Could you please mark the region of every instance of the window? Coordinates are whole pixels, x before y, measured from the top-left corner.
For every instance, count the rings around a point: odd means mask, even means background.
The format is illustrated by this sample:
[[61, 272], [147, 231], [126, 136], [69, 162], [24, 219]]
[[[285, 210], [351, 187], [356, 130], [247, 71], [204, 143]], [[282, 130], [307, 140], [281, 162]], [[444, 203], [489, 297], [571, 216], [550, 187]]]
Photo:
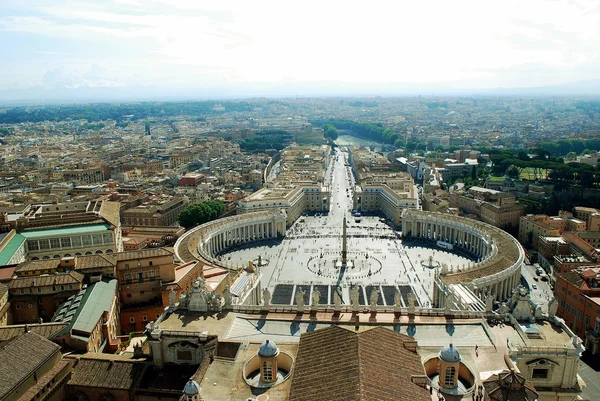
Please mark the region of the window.
[[146, 322], [147, 320], [147, 315], [143, 315], [143, 321]]
[[127, 262], [125, 265], [125, 269], [129, 269], [129, 265]]
[[67, 237], [61, 237], [60, 239], [61, 247], [66, 248], [72, 247], [71, 246], [71, 238]]
[[589, 316], [585, 315], [584, 320], [585, 325], [589, 325], [590, 324], [590, 320]]
[[140, 293], [140, 295], [144, 295], [145, 293], [145, 291], [141, 290]]
[[130, 317], [130, 323], [135, 323], [135, 318], [134, 317]]
[[20, 294], [24, 294], [24, 289], [20, 289]]
[[20, 304], [16, 304], [15, 306], [16, 310], [20, 310], [21, 309], [21, 305]]
[[31, 309], [33, 308], [33, 305], [32, 304], [28, 304], [28, 308]]
[[272, 363], [268, 361], [264, 361], [266, 362], [263, 362], [263, 377], [264, 381], [272, 381], [273, 379]]
[[542, 368], [544, 369], [535, 368], [537, 369], [533, 369], [532, 375], [532, 379], [547, 379], [548, 377], [548, 369]]
[[153, 261], [149, 261], [149, 266], [153, 266]]
[[132, 294], [127, 294], [127, 298], [131, 298], [132, 296]]
[[446, 367], [445, 378], [445, 385], [450, 385], [448, 384], [454, 383], [454, 381], [456, 373], [456, 369], [453, 367], [448, 367], [447, 369]]
[[51, 238], [50, 241], [50, 246], [52, 249], [59, 248], [60, 246], [59, 238]]
[[39, 248], [38, 241], [36, 240], [31, 240], [27, 241], [27, 246], [29, 250], [38, 250]]
[[82, 244], [81, 237], [74, 237], [70, 240], [72, 241], [72, 246], [75, 247], [81, 247], [81, 242]]

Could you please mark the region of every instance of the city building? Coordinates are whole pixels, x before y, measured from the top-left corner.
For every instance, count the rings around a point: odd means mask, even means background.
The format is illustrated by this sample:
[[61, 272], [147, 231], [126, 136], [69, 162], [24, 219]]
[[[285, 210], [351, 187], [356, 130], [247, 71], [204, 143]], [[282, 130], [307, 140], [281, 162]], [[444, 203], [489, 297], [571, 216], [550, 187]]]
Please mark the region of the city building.
[[155, 227], [162, 226], [171, 226], [176, 224], [180, 213], [186, 207], [187, 203], [183, 198], [175, 197], [171, 199], [145, 203], [135, 207], [121, 211], [121, 221], [123, 225], [130, 226], [151, 226]]
[[[590, 341], [588, 337], [593, 338], [597, 342], [600, 325], [600, 267], [595, 266], [593, 267], [579, 267], [571, 271], [555, 274], [556, 281], [554, 293], [559, 303], [557, 312], [557, 316], [563, 318], [568, 326], [581, 338]], [[588, 331], [596, 332], [588, 335]]]
[[53, 335], [52, 340], [60, 344], [65, 348], [82, 352], [116, 352], [120, 341], [118, 338], [120, 325], [119, 318], [119, 304], [117, 294], [118, 281], [114, 279], [109, 281], [101, 281], [90, 285], [68, 299], [58, 308], [52, 319], [53, 322], [67, 323], [67, 326]]
[[66, 382], [69, 378], [72, 366], [70, 361], [63, 358], [58, 345], [33, 332], [28, 331], [26, 326], [21, 334], [9, 340], [0, 343], [0, 391], [0, 398], [4, 401], [31, 400], [46, 400], [55, 401], [67, 399]]
[[552, 237], [560, 236], [565, 231], [585, 231], [586, 227], [585, 221], [573, 218], [569, 213], [562, 212], [559, 216], [535, 215], [530, 214], [520, 217], [518, 238], [520, 242], [528, 247], [539, 249], [539, 236]]
[[38, 323], [42, 320], [49, 321], [61, 304], [72, 295], [76, 294], [82, 289], [84, 276], [80, 273], [76, 271], [71, 271], [64, 273], [44, 274], [39, 276], [23, 277], [14, 277], [8, 284], [11, 313], [14, 323]]
[[105, 202], [83, 202], [70, 204], [48, 205], [32, 208], [26, 215], [22, 215], [15, 219], [13, 230], [0, 243], [0, 263], [11, 264], [22, 262], [26, 260], [57, 259], [66, 256], [87, 255], [117, 252], [122, 251], [121, 228], [119, 217], [119, 202]]

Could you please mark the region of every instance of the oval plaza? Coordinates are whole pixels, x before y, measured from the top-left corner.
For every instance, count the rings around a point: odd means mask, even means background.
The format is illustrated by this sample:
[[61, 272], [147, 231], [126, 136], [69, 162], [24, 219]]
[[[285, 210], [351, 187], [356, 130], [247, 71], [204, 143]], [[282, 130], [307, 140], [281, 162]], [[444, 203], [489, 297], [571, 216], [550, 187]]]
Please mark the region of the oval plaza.
[[[333, 305], [338, 295], [342, 304], [352, 304], [407, 307], [412, 293], [417, 306], [444, 307], [466, 310], [485, 310], [485, 299], [491, 297], [498, 301], [506, 300], [519, 284], [521, 265], [525, 259], [523, 249], [512, 236], [491, 225], [462, 217], [419, 210], [416, 187], [407, 174], [387, 171], [383, 160], [373, 160], [367, 174], [362, 174], [371, 154], [352, 148], [342, 151], [323, 147], [286, 148], [277, 162], [278, 176], [267, 181], [262, 189], [242, 202], [237, 215], [217, 220], [188, 231], [175, 245], [176, 256], [183, 261], [198, 259], [230, 270], [259, 272], [256, 294], [268, 289], [271, 303], [291, 306], [297, 304], [299, 294], [306, 304]], [[386, 197], [367, 199], [363, 197], [372, 184], [382, 193], [387, 192]], [[236, 300], [244, 304], [260, 303], [260, 295]], [[301, 179], [295, 172], [302, 169]]]

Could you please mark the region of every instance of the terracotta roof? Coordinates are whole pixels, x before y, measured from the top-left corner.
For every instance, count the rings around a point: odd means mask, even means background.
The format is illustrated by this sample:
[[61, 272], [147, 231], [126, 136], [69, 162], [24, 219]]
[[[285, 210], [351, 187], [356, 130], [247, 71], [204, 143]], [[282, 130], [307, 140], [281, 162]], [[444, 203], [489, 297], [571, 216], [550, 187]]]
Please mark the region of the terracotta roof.
[[130, 260], [148, 258], [152, 257], [173, 255], [174, 253], [164, 248], [149, 248], [147, 249], [139, 250], [116, 253], [104, 255], [107, 259], [116, 261]]
[[60, 347], [48, 340], [33, 332], [28, 332], [0, 344], [0, 380], [0, 399], [2, 399], [24, 380], [31, 375], [38, 366], [46, 361], [56, 354], [60, 352]]
[[10, 279], [13, 275], [16, 268], [16, 266], [12, 266], [10, 267], [1, 267], [0, 270], [0, 280], [3, 280]]
[[79, 386], [92, 387], [104, 389], [118, 389], [127, 390], [134, 389], [138, 384], [148, 366], [148, 362], [138, 360], [106, 359], [88, 358], [84, 356], [78, 358], [74, 365], [72, 376], [68, 383], [69, 386]]
[[415, 343], [412, 338], [381, 327], [359, 333], [336, 326], [301, 335], [289, 396], [290, 401], [309, 401], [313, 400], [344, 401], [408, 401], [431, 400], [429, 392], [424, 388], [412, 383], [410, 375], [424, 375], [424, 369], [420, 358], [416, 353], [405, 348], [405, 343]]
[[572, 272], [556, 273], [555, 272], [556, 279], [560, 278], [572, 284], [578, 288], [582, 288], [587, 289], [588, 287], [581, 275], [577, 272], [571, 271]]
[[112, 267], [116, 264], [110, 260], [103, 256], [109, 256], [107, 255], [91, 255], [87, 256], [76, 256], [75, 270], [80, 270], [101, 268], [106, 267]]
[[489, 397], [494, 400], [499, 401], [534, 401], [539, 398], [534, 386], [530, 382], [526, 381], [525, 377], [519, 373], [517, 373], [513, 370], [506, 370], [491, 376], [482, 383]]
[[37, 276], [29, 277], [20, 277], [14, 278], [8, 285], [10, 289], [15, 289], [56, 285], [75, 284], [79, 284], [83, 282], [83, 274], [75, 271], [71, 271], [67, 273], [60, 273]]
[[103, 201], [99, 212], [100, 216], [105, 219], [114, 226], [118, 227], [120, 223], [120, 202], [110, 201]]
[[48, 385], [52, 386], [52, 380], [62, 371], [69, 368], [68, 365], [72, 362], [63, 359], [57, 363], [54, 367], [47, 372], [31, 387], [19, 398], [19, 401], [23, 401], [34, 400], [35, 396], [44, 388]]
[[34, 332], [43, 337], [48, 339], [52, 337], [53, 335], [67, 326], [67, 324], [63, 323], [56, 323], [52, 323], [32, 324], [24, 325], [20, 325], [0, 326], [0, 341], [4, 341], [9, 340], [23, 333], [26, 325], [30, 332]]
[[28, 271], [42, 270], [51, 269], [56, 269], [60, 263], [60, 259], [50, 259], [46, 260], [27, 261], [20, 264], [16, 267], [15, 272], [18, 273]]

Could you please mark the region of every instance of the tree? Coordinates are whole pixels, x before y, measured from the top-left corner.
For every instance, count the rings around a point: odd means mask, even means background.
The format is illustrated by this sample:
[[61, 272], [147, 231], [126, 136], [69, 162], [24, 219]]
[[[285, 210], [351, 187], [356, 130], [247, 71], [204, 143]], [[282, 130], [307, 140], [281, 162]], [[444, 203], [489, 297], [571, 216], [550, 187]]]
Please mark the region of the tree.
[[566, 156], [567, 159], [573, 159], [577, 157], [576, 153], [571, 151], [572, 152], [569, 152]]
[[323, 127], [324, 133], [324, 137], [333, 141], [337, 139], [338, 137], [338, 131], [336, 127], [332, 124], [328, 124]]
[[224, 212], [224, 206], [223, 201], [213, 200], [187, 205], [187, 207], [183, 209], [179, 216], [178, 220], [181, 225], [187, 229], [197, 225], [206, 223], [219, 217]]
[[511, 178], [518, 178], [520, 175], [520, 169], [515, 165], [510, 165], [508, 169], [506, 171], [506, 175]]

